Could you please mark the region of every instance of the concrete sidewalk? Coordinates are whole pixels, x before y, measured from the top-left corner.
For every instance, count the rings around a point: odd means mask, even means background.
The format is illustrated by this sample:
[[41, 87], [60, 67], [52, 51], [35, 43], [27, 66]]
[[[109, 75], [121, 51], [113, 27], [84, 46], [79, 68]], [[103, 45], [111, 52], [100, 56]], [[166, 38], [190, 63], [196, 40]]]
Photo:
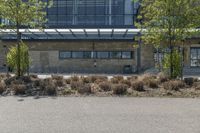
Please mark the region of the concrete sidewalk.
[[45, 98], [35, 99], [32, 97], [25, 98], [13, 97], [0, 97], [0, 132], [3, 133], [200, 133], [200, 99], [175, 99], [161, 98], [121, 98], [117, 97], [113, 98], [112, 97], [108, 98], [102, 97], [103, 98], [93, 97], [76, 97]]

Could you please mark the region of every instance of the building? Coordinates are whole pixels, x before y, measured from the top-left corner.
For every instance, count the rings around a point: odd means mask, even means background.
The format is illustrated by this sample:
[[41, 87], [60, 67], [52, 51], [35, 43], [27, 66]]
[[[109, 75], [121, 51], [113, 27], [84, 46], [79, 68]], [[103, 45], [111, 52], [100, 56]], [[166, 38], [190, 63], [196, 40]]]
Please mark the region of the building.
[[[46, 25], [47, 28], [43, 31], [36, 29], [28, 29], [30, 30], [21, 29], [22, 39], [27, 43], [30, 48], [30, 54], [32, 61], [30, 68], [30, 72], [38, 72], [43, 73], [47, 72], [64, 73], [132, 73], [137, 71], [137, 67], [142, 67], [142, 63], [138, 63], [140, 59], [138, 56], [142, 51], [138, 52], [138, 49], [133, 48], [133, 38], [139, 32], [134, 27], [133, 22], [136, 16], [138, 4], [131, 1], [133, 0], [54, 0], [53, 7], [46, 9], [48, 21]], [[3, 48], [3, 44], [10, 45], [14, 44], [16, 39], [16, 34], [11, 30], [7, 30], [2, 37], [1, 46], [1, 67], [5, 62], [5, 48]], [[4, 22], [8, 22], [4, 20]]]
[[[135, 3], [131, 0], [54, 0], [53, 7], [46, 9], [47, 13], [48, 22], [45, 24], [47, 28], [42, 31], [38, 29], [21, 29], [22, 38], [28, 45], [30, 49], [31, 62], [30, 71], [32, 72], [45, 73], [49, 72], [60, 73], [133, 73], [150, 68], [154, 66], [154, 49], [150, 46], [146, 46], [140, 45], [139, 49], [133, 47], [134, 36], [138, 35], [139, 31], [135, 28], [133, 23], [138, 11], [138, 3]], [[184, 57], [185, 72], [188, 73], [196, 72], [200, 71], [198, 68], [200, 65], [200, 51], [198, 39], [193, 40], [189, 40], [188, 43], [193, 44], [187, 46], [184, 53], [186, 53]], [[15, 44], [16, 38], [16, 34], [11, 30], [3, 30], [2, 40], [0, 44], [0, 67], [2, 71], [5, 67], [5, 57], [6, 49], [11, 45]], [[5, 24], [10, 22], [2, 20]]]

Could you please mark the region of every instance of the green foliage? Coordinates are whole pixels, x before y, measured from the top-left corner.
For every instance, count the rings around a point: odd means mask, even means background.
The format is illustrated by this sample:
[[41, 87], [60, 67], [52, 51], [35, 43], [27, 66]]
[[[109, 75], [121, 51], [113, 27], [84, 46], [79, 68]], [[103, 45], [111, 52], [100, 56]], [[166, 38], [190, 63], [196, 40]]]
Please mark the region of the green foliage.
[[[172, 57], [172, 63], [173, 61], [172, 67], [173, 71], [171, 76], [173, 77], [171, 78], [176, 78], [181, 76], [181, 70], [182, 72], [181, 67], [181, 56], [178, 50], [174, 49], [172, 55], [173, 59]], [[163, 61], [163, 68], [165, 72], [169, 74], [171, 64], [169, 63], [171, 63], [170, 58], [171, 60], [170, 55], [171, 54], [166, 54]]]
[[172, 41], [173, 45], [180, 44], [181, 41], [192, 35], [197, 32], [194, 29], [200, 26], [200, 14], [197, 12], [200, 12], [200, 7], [199, 0], [164, 0], [166, 1], [160, 0], [142, 0], [141, 2], [141, 6], [140, 11], [138, 17], [136, 18], [140, 21], [136, 22], [136, 26], [141, 29], [142, 35], [142, 39], [143, 43], [148, 44], [160, 45], [161, 43], [164, 44], [164, 43], [169, 44], [170, 39]]
[[29, 50], [27, 45], [25, 43], [21, 42], [20, 45], [20, 56], [18, 56], [19, 54], [18, 55], [18, 50], [16, 46], [14, 46], [10, 48], [8, 53], [7, 56], [7, 62], [9, 67], [17, 73], [17, 62], [19, 57], [20, 59], [20, 71], [21, 71], [20, 75], [24, 75], [26, 71], [27, 71], [30, 64], [30, 60], [29, 56], [28, 51]]
[[[186, 39], [198, 34], [200, 30], [196, 30], [197, 27], [200, 27], [200, 7], [199, 0], [142, 0], [140, 5], [141, 5], [139, 12], [139, 14], [135, 23], [136, 26], [140, 29], [141, 29], [141, 34], [142, 35], [137, 38], [144, 44], [150, 44], [157, 48], [163, 48], [168, 47], [173, 50], [173, 47], [182, 45], [183, 43]], [[170, 71], [170, 76], [172, 77], [176, 76], [179, 70], [175, 70], [176, 72]], [[171, 68], [170, 69], [174, 71], [172, 61], [170, 64]], [[176, 59], [171, 59], [174, 60], [178, 60]], [[174, 58], [174, 56], [171, 57]]]
[[51, 0], [48, 3], [41, 0], [25, 0], [27, 1], [21, 0], [0, 0], [0, 7], [1, 17], [10, 21], [11, 23], [11, 28], [16, 28], [17, 24], [20, 26], [26, 26], [31, 27], [42, 26], [42, 24], [46, 22], [46, 13], [44, 9], [49, 6], [51, 6], [52, 2]]

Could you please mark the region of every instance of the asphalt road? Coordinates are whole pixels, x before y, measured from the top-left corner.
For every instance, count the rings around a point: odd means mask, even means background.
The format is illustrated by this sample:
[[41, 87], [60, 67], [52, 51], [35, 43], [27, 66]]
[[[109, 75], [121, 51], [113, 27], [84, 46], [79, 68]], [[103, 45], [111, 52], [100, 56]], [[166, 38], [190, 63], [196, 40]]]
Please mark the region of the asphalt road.
[[51, 98], [45, 98], [35, 99], [32, 97], [25, 98], [13, 97], [0, 97], [0, 133], [200, 133], [200, 99], [182, 99], [148, 98], [105, 98], [85, 97]]

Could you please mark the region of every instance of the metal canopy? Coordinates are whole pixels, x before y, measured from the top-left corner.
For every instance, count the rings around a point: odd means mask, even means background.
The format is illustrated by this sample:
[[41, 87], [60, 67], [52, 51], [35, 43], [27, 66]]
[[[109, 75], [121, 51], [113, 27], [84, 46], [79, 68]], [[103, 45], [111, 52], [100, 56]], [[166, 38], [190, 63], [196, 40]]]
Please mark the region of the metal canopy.
[[[106, 39], [126, 39], [124, 40], [134, 39], [132, 38], [140, 32], [140, 30], [139, 29], [125, 28], [117, 28], [119, 29], [111, 28], [105, 28], [107, 29], [99, 28], [95, 28], [89, 29], [85, 28], [75, 29], [68, 28], [66, 29], [23, 29], [18, 30], [21, 32], [22, 38], [24, 40], [33, 40], [31, 39], [37, 40], [41, 40], [50, 39], [48, 40], [55, 39], [61, 40], [64, 39], [72, 39], [70, 40], [77, 39], [95, 39], [99, 40]], [[1, 40], [2, 39], [10, 40], [17, 39], [16, 30], [12, 29], [0, 29]]]

